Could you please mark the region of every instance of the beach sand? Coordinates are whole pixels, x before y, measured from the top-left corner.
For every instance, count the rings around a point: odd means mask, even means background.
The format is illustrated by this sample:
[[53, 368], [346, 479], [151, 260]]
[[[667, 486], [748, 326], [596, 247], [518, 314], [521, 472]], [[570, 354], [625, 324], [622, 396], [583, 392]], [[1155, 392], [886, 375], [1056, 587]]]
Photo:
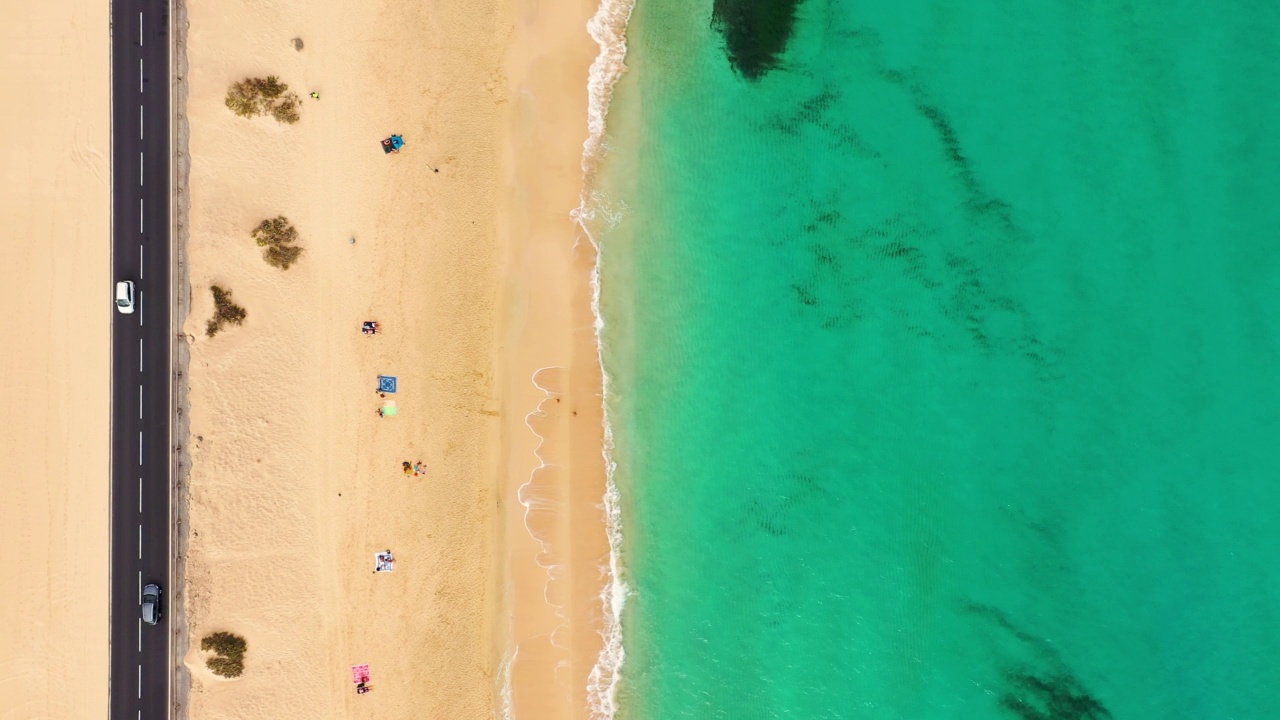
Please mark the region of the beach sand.
[[[190, 634], [190, 718], [276, 717], [487, 718], [502, 712], [503, 658], [519, 638], [543, 635], [547, 625], [531, 537], [511, 519], [524, 517], [516, 494], [537, 464], [534, 435], [523, 420], [544, 398], [530, 380], [534, 369], [553, 364], [572, 368], [561, 389], [570, 420], [550, 412], [544, 433], [585, 463], [554, 481], [576, 497], [561, 515], [592, 526], [575, 537], [570, 619], [598, 616], [599, 559], [607, 550], [599, 505], [603, 491], [599, 379], [589, 305], [589, 257], [572, 255], [576, 235], [568, 214], [579, 202], [587, 65], [594, 53], [582, 13], [471, 2], [358, 6], [327, 0], [271, 4], [195, 1], [188, 6], [190, 201], [188, 264], [191, 285], [188, 449], [190, 458], [186, 607]], [[302, 120], [294, 126], [234, 117], [222, 104], [228, 84], [245, 76], [276, 74], [303, 97]], [[269, 267], [248, 234], [258, 222], [283, 213], [299, 228], [304, 255], [288, 272]], [[198, 639], [217, 629], [238, 632], [248, 640], [247, 670], [239, 681], [221, 680], [205, 669]], [[583, 707], [586, 674], [598, 651], [599, 633], [571, 624], [572, 673], [556, 677], [567, 699], [546, 708]], [[246, 323], [206, 338], [211, 284], [224, 285], [247, 311]], [[560, 650], [545, 654], [546, 672], [521, 659], [515, 666], [516, 703], [524, 703], [523, 682], [550, 676]], [[376, 375], [398, 375], [397, 416], [379, 418]], [[372, 693], [356, 695], [350, 667], [370, 664]], [[393, 132], [408, 142], [401, 154], [383, 155], [378, 142]], [[374, 552], [393, 550], [395, 572], [374, 574]], [[575, 38], [561, 50], [528, 33], [549, 31], [556, 16], [555, 37]], [[405, 475], [404, 461], [426, 463], [424, 476]], [[521, 719], [576, 716], [530, 709]], [[364, 319], [382, 324], [376, 337], [359, 333]]]
[[507, 506], [504, 552], [507, 561], [509, 710], [516, 719], [572, 719], [593, 717], [588, 692], [591, 671], [600, 655], [602, 619], [601, 590], [607, 583], [609, 547], [602, 504], [606, 483], [603, 454], [602, 382], [592, 308], [591, 276], [596, 258], [592, 245], [570, 216], [580, 203], [583, 186], [583, 142], [587, 138], [588, 68], [600, 50], [585, 30], [599, 2], [580, 0], [576, 2], [523, 3], [507, 64], [512, 106], [506, 120], [510, 141], [504, 163], [507, 194], [498, 217], [502, 247], [506, 248], [502, 311], [506, 320], [503, 333], [503, 446], [510, 485], [503, 497], [520, 501]]
[[10, 348], [0, 355], [0, 577], [0, 617], [6, 621], [0, 641], [0, 719], [99, 718], [107, 715], [110, 326], [112, 318], [110, 267], [110, 154], [108, 5], [78, 0], [50, 7], [5, 0], [0, 3], [0, 83], [7, 110], [0, 114], [0, 224], [0, 299]]

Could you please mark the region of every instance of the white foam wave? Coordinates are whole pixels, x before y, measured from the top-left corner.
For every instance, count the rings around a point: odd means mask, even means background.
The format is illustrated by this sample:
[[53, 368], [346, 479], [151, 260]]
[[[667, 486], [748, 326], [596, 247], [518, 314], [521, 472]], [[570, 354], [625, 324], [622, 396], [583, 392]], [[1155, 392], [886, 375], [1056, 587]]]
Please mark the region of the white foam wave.
[[608, 402], [610, 378], [604, 366], [602, 333], [604, 324], [600, 306], [600, 281], [601, 263], [600, 246], [590, 227], [601, 214], [605, 220], [603, 228], [597, 227], [597, 232], [615, 227], [625, 207], [609, 205], [596, 191], [594, 179], [600, 158], [608, 149], [605, 139], [607, 114], [615, 85], [626, 70], [626, 33], [635, 0], [603, 0], [588, 26], [588, 31], [601, 49], [589, 72], [588, 136], [584, 143], [582, 164], [584, 179], [580, 205], [571, 215], [596, 250], [596, 260], [590, 279], [598, 361], [602, 370], [604, 400], [604, 440], [602, 451], [606, 467], [606, 489], [603, 502], [610, 551], [607, 568], [602, 568], [607, 580], [601, 591], [603, 646], [588, 679], [588, 701], [593, 720], [612, 720], [617, 714], [617, 693], [625, 657], [621, 624], [622, 614], [628, 592], [621, 565], [622, 523], [619, 492], [615, 481], [614, 440]]
[[[532, 487], [540, 471], [552, 466], [543, 458], [541, 451], [546, 439], [532, 425], [532, 418], [542, 413], [543, 405], [559, 394], [538, 382], [539, 375], [545, 371], [566, 369], [561, 366], [546, 366], [532, 372], [531, 383], [544, 395], [535, 408], [524, 417], [525, 425], [538, 440], [533, 452], [538, 464], [530, 473], [529, 477], [517, 490], [517, 500], [524, 508], [522, 522], [527, 533], [539, 546], [540, 550], [534, 562], [546, 572], [547, 582], [543, 588], [543, 601], [554, 608], [557, 616], [563, 618], [560, 607], [555, 605], [549, 596], [551, 580], [556, 579], [555, 570], [559, 567], [549, 561], [552, 557], [550, 542], [535, 531], [530, 523], [530, 515], [536, 507], [546, 507], [545, 503], [533, 493]], [[515, 642], [500, 668], [501, 682], [501, 716], [503, 720], [515, 720], [512, 677], [513, 669], [519, 653], [519, 643]]]
[[512, 687], [512, 669], [517, 658], [519, 649], [517, 645], [503, 661], [499, 669], [502, 682], [500, 699], [501, 703], [500, 710], [502, 720], [514, 720], [513, 692]]
[[523, 523], [527, 532], [539, 544], [541, 551], [534, 561], [546, 572], [548, 581], [544, 587], [543, 596], [546, 603], [556, 609], [556, 616], [565, 619], [561, 613], [562, 608], [554, 604], [548, 594], [550, 590], [550, 581], [557, 579], [556, 570], [560, 567], [551, 562], [552, 556], [550, 542], [538, 534], [530, 524], [530, 514], [536, 509], [545, 509], [547, 505], [545, 499], [535, 496], [532, 487], [540, 470], [553, 466], [541, 456], [541, 451], [546, 439], [534, 429], [530, 419], [542, 413], [543, 405], [560, 394], [540, 384], [538, 378], [541, 373], [550, 370], [565, 370], [564, 366], [548, 366], [537, 369], [531, 376], [531, 382], [543, 394], [543, 398], [533, 410], [525, 416], [524, 421], [529, 430], [539, 440], [533, 452], [539, 464], [530, 473], [529, 479], [517, 489], [517, 499], [525, 509]]
[[[614, 87], [626, 69], [625, 60], [627, 48], [625, 35], [635, 0], [601, 0], [601, 4], [587, 26], [588, 32], [601, 50], [590, 67], [588, 82], [588, 138], [584, 141], [583, 168], [588, 181], [594, 173], [595, 165], [605, 144], [606, 119]], [[589, 182], [584, 184], [584, 190], [590, 186]]]

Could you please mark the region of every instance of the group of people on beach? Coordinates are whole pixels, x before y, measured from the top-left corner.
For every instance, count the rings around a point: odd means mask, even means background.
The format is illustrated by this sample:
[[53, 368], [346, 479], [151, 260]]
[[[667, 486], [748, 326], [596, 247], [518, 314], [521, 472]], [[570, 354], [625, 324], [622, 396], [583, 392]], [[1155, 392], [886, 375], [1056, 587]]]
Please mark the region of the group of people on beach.
[[402, 466], [403, 472], [407, 475], [411, 474], [414, 476], [425, 475], [427, 471], [425, 464], [421, 461], [411, 463], [408, 461], [403, 461]]

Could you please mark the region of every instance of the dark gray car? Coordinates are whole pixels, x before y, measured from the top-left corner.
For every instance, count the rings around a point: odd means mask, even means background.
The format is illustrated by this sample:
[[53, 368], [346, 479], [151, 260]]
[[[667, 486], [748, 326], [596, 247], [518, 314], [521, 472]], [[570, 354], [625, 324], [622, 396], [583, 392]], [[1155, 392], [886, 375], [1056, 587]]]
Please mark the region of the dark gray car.
[[156, 625], [161, 616], [161, 588], [155, 584], [148, 584], [143, 588], [141, 605], [142, 613], [142, 621], [150, 625]]

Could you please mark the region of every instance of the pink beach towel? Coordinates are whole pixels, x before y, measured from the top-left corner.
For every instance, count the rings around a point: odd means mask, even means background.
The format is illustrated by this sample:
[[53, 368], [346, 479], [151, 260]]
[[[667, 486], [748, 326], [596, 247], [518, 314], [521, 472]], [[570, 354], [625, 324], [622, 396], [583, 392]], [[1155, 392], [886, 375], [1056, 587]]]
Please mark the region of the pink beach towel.
[[366, 683], [370, 681], [370, 667], [367, 663], [362, 665], [355, 665], [351, 667], [353, 683], [358, 684], [363, 682]]

